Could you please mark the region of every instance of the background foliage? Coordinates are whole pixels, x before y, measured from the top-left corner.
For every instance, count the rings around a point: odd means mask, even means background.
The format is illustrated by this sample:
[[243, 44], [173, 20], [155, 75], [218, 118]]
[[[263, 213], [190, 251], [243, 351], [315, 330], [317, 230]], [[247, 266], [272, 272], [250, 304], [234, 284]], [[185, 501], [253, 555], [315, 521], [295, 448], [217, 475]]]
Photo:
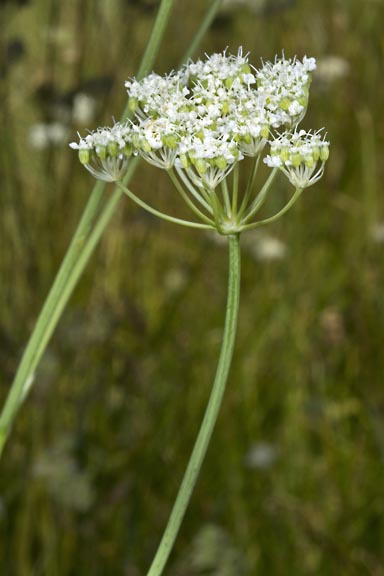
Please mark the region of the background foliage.
[[[200, 54], [243, 46], [255, 65], [278, 54], [314, 55], [318, 60], [305, 127], [326, 127], [332, 148], [324, 179], [305, 193], [290, 214], [262, 232], [244, 234], [241, 312], [235, 359], [223, 408], [195, 495], [166, 574], [180, 575], [384, 575], [383, 415], [384, 271], [384, 206], [380, 184], [384, 177], [384, 85], [382, 80], [384, 3], [380, 0], [284, 0], [228, 1], [201, 46]], [[220, 342], [226, 294], [227, 250], [212, 236], [158, 222], [124, 199], [75, 293], [38, 371], [35, 387], [17, 422], [0, 467], [0, 572], [6, 576], [144, 575], [160, 538], [192, 446], [208, 396]], [[67, 144], [79, 131], [109, 123], [125, 106], [124, 80], [135, 72], [153, 21], [157, 2], [148, 0], [22, 0], [0, 2], [0, 96], [1, 102], [0, 161], [1, 191], [0, 228], [0, 397], [4, 398], [32, 326], [65, 251], [93, 183]], [[176, 67], [208, 3], [178, 1], [155, 69], [161, 73]], [[136, 193], [174, 214], [188, 215], [163, 174], [142, 164], [131, 187]], [[288, 194], [289, 184], [281, 177], [264, 211], [268, 214]]]

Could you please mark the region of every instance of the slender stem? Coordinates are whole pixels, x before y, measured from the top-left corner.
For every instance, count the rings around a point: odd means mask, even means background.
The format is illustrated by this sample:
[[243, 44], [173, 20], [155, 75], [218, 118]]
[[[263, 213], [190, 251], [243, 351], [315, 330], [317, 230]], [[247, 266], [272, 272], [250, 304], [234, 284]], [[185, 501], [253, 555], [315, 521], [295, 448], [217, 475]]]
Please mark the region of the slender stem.
[[249, 208], [245, 216], [242, 221], [246, 222], [261, 208], [265, 201], [270, 188], [272, 183], [276, 176], [279, 168], [274, 168], [270, 174], [267, 180], [255, 199]]
[[223, 194], [224, 203], [226, 210], [226, 214], [230, 219], [232, 215], [232, 209], [229, 194], [227, 179], [224, 179], [221, 183], [222, 190]]
[[210, 5], [203, 20], [200, 25], [189, 47], [185, 53], [181, 62], [183, 64], [190, 58], [194, 55], [202, 40], [205, 34], [206, 33], [215, 17], [222, 2], [222, 0], [212, 0]]
[[209, 202], [209, 197], [204, 188], [201, 188], [199, 192], [195, 188], [184, 173], [184, 170], [180, 168], [176, 168], [177, 171], [180, 178], [183, 182], [186, 187], [190, 192], [200, 203], [207, 211], [213, 214], [213, 210]]
[[210, 192], [212, 205], [214, 214], [215, 225], [216, 229], [220, 231], [221, 230], [221, 226], [224, 215], [224, 209], [220, 202], [214, 189], [213, 188]]
[[155, 216], [167, 221], [184, 226], [193, 228], [204, 229], [214, 229], [213, 222], [211, 225], [199, 223], [188, 221], [174, 217], [168, 215], [157, 210], [153, 208], [142, 200], [131, 191], [125, 186], [120, 182], [116, 184], [128, 197], [142, 208]]
[[235, 216], [236, 215], [237, 211], [238, 198], [239, 180], [239, 162], [237, 162], [234, 169], [233, 174], [233, 183], [232, 204], [232, 212]]
[[180, 183], [177, 178], [175, 173], [173, 169], [170, 169], [168, 172], [170, 178], [179, 193], [187, 204], [196, 215], [201, 219], [207, 223], [213, 226], [214, 222], [202, 212], [196, 206], [190, 199]]
[[246, 191], [245, 191], [240, 208], [238, 214], [238, 220], [240, 221], [243, 214], [247, 206], [250, 195], [253, 188], [258, 168], [261, 156], [260, 153], [258, 156], [254, 157], [251, 171], [249, 175]]
[[278, 212], [274, 215], [266, 219], [247, 225], [241, 226], [240, 231], [242, 231], [256, 228], [275, 221], [287, 212], [294, 204], [297, 200], [301, 194], [303, 190], [297, 187], [295, 191], [289, 202]]
[[[85, 244], [100, 205], [105, 183], [100, 181], [95, 184], [77, 229], [47, 297], [28, 342], [0, 415], [0, 457], [9, 434], [12, 424], [33, 380], [33, 375], [40, 359], [43, 354], [62, 311], [69, 297], [68, 290], [68, 285], [72, 285], [72, 291], [80, 275], [78, 265], [80, 261], [86, 264], [104, 228], [112, 215], [118, 204], [118, 199], [123, 195], [120, 191], [114, 196], [115, 200], [105, 218], [101, 218], [101, 223], [96, 235], [89, 237], [87, 247], [92, 249], [87, 258], [81, 258]], [[160, 45], [171, 10], [175, 0], [162, 0], [152, 32], [139, 71], [138, 77], [143, 76], [152, 66]], [[131, 163], [131, 169], [127, 175], [127, 181], [132, 175], [137, 163]], [[76, 281], [72, 283], [72, 276], [76, 270]], [[127, 115], [128, 110], [126, 106], [122, 119]], [[52, 317], [56, 319], [53, 323]]]
[[229, 240], [229, 272], [227, 305], [224, 332], [219, 360], [211, 394], [200, 430], [197, 438], [183, 479], [165, 531], [154, 559], [147, 576], [160, 576], [164, 568], [172, 549], [188, 505], [202, 465], [213, 431], [222, 401], [225, 389], [232, 358], [236, 333], [240, 290], [240, 251], [238, 235], [230, 235]]

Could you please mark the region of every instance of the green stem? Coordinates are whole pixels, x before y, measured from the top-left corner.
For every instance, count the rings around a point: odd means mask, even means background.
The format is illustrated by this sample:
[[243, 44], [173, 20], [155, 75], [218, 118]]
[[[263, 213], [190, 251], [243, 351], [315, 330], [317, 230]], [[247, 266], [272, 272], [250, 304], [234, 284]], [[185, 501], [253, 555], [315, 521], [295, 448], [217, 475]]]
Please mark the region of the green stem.
[[240, 231], [243, 231], [256, 228], [275, 221], [285, 214], [295, 203], [301, 194], [303, 190], [297, 187], [292, 197], [286, 205], [278, 212], [274, 215], [266, 219], [247, 225], [241, 226]]
[[233, 182], [232, 203], [232, 212], [235, 217], [237, 213], [238, 198], [239, 180], [239, 162], [237, 162], [234, 169], [233, 174]]
[[[204, 214], [190, 199], [180, 183], [177, 178], [175, 173], [173, 169], [171, 169], [167, 172], [170, 178], [177, 190], [183, 199], [191, 209], [197, 216], [208, 224], [212, 225], [215, 223], [211, 219]], [[202, 198], [203, 202], [206, 202], [203, 200]]]
[[166, 528], [158, 549], [147, 576], [160, 576], [164, 568], [172, 549], [198, 477], [214, 428], [222, 401], [230, 367], [233, 353], [237, 324], [240, 289], [240, 251], [238, 235], [230, 235], [229, 240], [229, 272], [227, 305], [224, 332], [219, 360], [211, 394], [200, 430], [197, 438], [181, 485]]
[[224, 179], [221, 183], [222, 192], [223, 196], [226, 213], [227, 218], [231, 218], [232, 214], [232, 210], [229, 193], [227, 179]]
[[213, 222], [209, 225], [185, 220], [170, 216], [153, 208], [142, 200], [121, 183], [118, 183], [118, 186], [128, 197], [142, 208], [153, 215], [158, 217], [169, 222], [188, 227], [200, 229], [214, 229]]
[[245, 216], [241, 221], [246, 222], [261, 208], [265, 201], [270, 188], [272, 183], [276, 176], [279, 168], [274, 168], [270, 174], [267, 180], [262, 188], [249, 208]]
[[213, 214], [213, 210], [210, 203], [210, 199], [209, 195], [204, 188], [200, 188], [198, 191], [189, 180], [185, 174], [183, 169], [179, 168], [176, 168], [178, 174], [185, 186], [189, 191], [209, 213]]
[[249, 175], [247, 186], [238, 214], [238, 221], [240, 221], [243, 214], [247, 206], [250, 195], [254, 185], [257, 172], [261, 156], [262, 155], [257, 155], [259, 156], [254, 157], [251, 171]]
[[221, 232], [222, 228], [221, 225], [223, 221], [224, 217], [224, 209], [220, 202], [214, 189], [213, 188], [210, 192], [211, 200], [211, 205], [212, 205], [215, 224], [216, 229]]
[[189, 47], [185, 53], [181, 62], [181, 64], [185, 63], [189, 58], [193, 57], [203, 38], [213, 21], [223, 0], [212, 0], [212, 1], [203, 20], [200, 25]]
[[[26, 396], [32, 382], [35, 369], [47, 345], [65, 305], [69, 298], [68, 285], [72, 286], [72, 291], [83, 269], [79, 270], [79, 262], [83, 262], [85, 266], [104, 229], [117, 206], [122, 193], [118, 190], [113, 197], [115, 199], [109, 207], [107, 214], [100, 217], [100, 225], [96, 234], [89, 238], [87, 245], [92, 250], [86, 258], [82, 257], [85, 244], [98, 210], [105, 186], [104, 182], [97, 182], [93, 189], [79, 224], [63, 261], [41, 311], [27, 345], [13, 381], [0, 416], [0, 457], [9, 434], [12, 424], [21, 405]], [[158, 51], [172, 7], [176, 0], [162, 0], [152, 32], [138, 74], [139, 78], [146, 74], [152, 66]], [[127, 175], [127, 179], [132, 176], [136, 163], [131, 163], [132, 169]], [[126, 117], [128, 109], [123, 112], [122, 119]], [[77, 278], [74, 283], [72, 277]]]

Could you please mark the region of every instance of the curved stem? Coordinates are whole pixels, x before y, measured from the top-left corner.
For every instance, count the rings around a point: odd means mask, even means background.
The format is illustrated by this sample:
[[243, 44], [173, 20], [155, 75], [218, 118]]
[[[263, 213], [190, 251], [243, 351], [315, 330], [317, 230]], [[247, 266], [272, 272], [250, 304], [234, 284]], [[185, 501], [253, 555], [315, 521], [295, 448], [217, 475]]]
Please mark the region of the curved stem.
[[242, 231], [256, 228], [275, 221], [287, 212], [295, 203], [301, 194], [303, 190], [299, 188], [296, 188], [295, 192], [292, 197], [286, 205], [278, 212], [274, 215], [261, 221], [246, 225], [240, 227], [240, 231]]
[[209, 212], [213, 214], [212, 208], [209, 202], [209, 197], [203, 187], [198, 191], [189, 180], [185, 174], [184, 175], [184, 170], [180, 168], [176, 168], [178, 174], [185, 186], [189, 191], [194, 198], [199, 201], [202, 206]]
[[171, 169], [167, 172], [170, 178], [177, 190], [183, 199], [191, 209], [197, 216], [208, 224], [212, 225], [215, 223], [207, 216], [198, 208], [195, 205], [190, 199], [180, 183], [177, 178], [175, 173], [173, 169]]
[[203, 224], [185, 220], [170, 216], [153, 208], [142, 200], [121, 183], [118, 181], [117, 185], [128, 197], [142, 208], [148, 212], [164, 220], [177, 224], [188, 227], [202, 229], [214, 229], [214, 225]]
[[278, 168], [274, 168], [270, 174], [267, 180], [262, 188], [251, 205], [242, 221], [246, 222], [261, 208], [265, 201], [271, 185], [278, 172]]
[[158, 549], [147, 576], [160, 576], [164, 568], [172, 549], [195, 485], [214, 429], [224, 393], [233, 353], [237, 324], [240, 288], [240, 251], [238, 235], [230, 235], [229, 240], [229, 272], [227, 305], [224, 332], [219, 360], [211, 394], [199, 433], [166, 528]]

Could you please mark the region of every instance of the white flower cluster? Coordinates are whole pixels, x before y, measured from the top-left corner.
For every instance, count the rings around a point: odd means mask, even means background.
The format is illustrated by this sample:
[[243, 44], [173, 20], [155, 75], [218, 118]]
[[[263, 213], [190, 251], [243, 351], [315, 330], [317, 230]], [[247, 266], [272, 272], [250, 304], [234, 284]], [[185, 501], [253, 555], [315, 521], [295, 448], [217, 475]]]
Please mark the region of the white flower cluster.
[[257, 73], [257, 84], [258, 92], [264, 95], [265, 99], [265, 105], [270, 114], [276, 113], [284, 125], [291, 126], [295, 126], [301, 121], [305, 114], [308, 102], [308, 97], [311, 80], [311, 72], [316, 69], [316, 62], [314, 58], [307, 58], [305, 55], [301, 63], [297, 58], [292, 59], [276, 58], [274, 63], [266, 63]]
[[70, 145], [79, 150], [80, 159], [95, 176], [110, 180], [121, 177], [128, 158], [132, 153], [139, 154], [150, 163], [167, 170], [175, 167], [181, 176], [188, 179], [192, 186], [210, 191], [214, 189], [244, 156], [258, 156], [266, 145], [271, 130], [288, 129], [297, 125], [306, 112], [311, 71], [316, 67], [314, 58], [304, 58], [302, 62], [283, 58], [264, 64], [260, 70], [253, 69], [248, 62], [248, 55], [243, 55], [241, 48], [236, 56], [224, 53], [211, 55], [204, 60], [190, 61], [179, 70], [162, 77], [153, 73], [142, 80], [131, 79], [126, 82], [129, 109], [135, 114], [135, 122], [116, 125], [110, 129], [101, 129]]
[[302, 130], [291, 133], [284, 133], [271, 142], [271, 153], [264, 158], [264, 162], [270, 167], [280, 168], [294, 186], [300, 189], [305, 188], [313, 184], [319, 180], [323, 174], [324, 170], [324, 165], [329, 156], [329, 142], [322, 138], [319, 132], [313, 133]]
[[130, 124], [115, 123], [113, 127], [98, 128], [95, 132], [90, 133], [84, 138], [80, 138], [79, 143], [73, 142], [70, 145], [71, 148], [78, 150], [80, 162], [88, 169], [95, 178], [109, 182], [118, 181], [124, 176], [129, 159], [133, 152], [132, 139], [132, 130]]

